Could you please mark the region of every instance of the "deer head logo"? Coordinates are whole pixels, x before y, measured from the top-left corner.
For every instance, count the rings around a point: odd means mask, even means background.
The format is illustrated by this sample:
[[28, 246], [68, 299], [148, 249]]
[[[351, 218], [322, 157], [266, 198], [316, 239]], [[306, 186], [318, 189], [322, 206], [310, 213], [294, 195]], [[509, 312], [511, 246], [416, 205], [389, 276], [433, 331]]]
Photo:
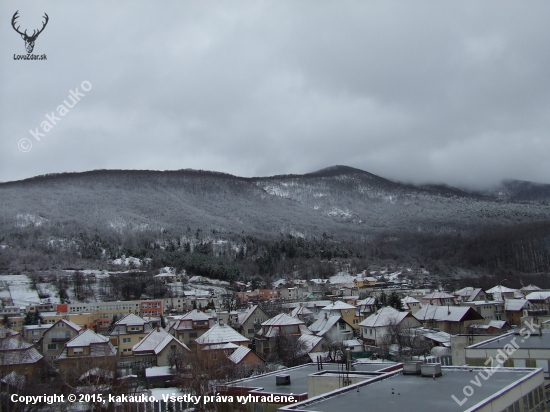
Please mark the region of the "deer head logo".
[[18, 11], [16, 11], [12, 18], [12, 26], [17, 33], [19, 33], [25, 42], [25, 46], [28, 54], [33, 52], [34, 46], [36, 40], [39, 34], [43, 31], [47, 24], [49, 19], [48, 15], [44, 12], [45, 23], [44, 21], [43, 26], [39, 31], [34, 30], [32, 35], [30, 36], [27, 35], [27, 30], [24, 32], [19, 31], [19, 26], [15, 27], [16, 21], [18, 17]]

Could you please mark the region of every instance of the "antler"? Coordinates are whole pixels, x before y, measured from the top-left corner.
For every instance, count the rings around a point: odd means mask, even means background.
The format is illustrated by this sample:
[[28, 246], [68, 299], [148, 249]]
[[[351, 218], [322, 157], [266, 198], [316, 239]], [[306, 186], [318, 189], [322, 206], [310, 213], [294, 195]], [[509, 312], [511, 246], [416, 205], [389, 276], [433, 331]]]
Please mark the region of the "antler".
[[23, 36], [27, 36], [25, 30], [25, 33], [22, 33], [22, 32], [18, 30], [20, 26], [19, 26], [16, 28], [15, 26], [16, 20], [19, 16], [18, 15], [18, 11], [16, 11], [13, 16], [12, 19], [12, 26], [16, 32]]
[[38, 29], [38, 33], [34, 34], [33, 32], [32, 37], [36, 37], [41, 33], [43, 32], [45, 27], [46, 27], [46, 24], [48, 24], [48, 20], [50, 20], [50, 19], [46, 13], [45, 11], [43, 16], [46, 20], [42, 25], [42, 27], [39, 31]]
[[36, 30], [33, 30], [33, 35], [29, 37], [34, 38], [35, 38], [43, 31], [47, 24], [49, 20], [49, 18], [47, 14], [45, 13], [44, 12], [45, 16], [42, 16], [45, 18], [45, 22], [43, 23], [43, 27], [37, 32], [35, 33]]

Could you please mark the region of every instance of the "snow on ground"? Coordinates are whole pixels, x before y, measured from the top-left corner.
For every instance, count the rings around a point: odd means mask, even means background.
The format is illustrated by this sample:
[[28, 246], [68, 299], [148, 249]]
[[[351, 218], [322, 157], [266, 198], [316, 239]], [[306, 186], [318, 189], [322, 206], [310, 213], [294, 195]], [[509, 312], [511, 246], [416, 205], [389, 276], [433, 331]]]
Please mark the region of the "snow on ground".
[[113, 264], [123, 266], [128, 266], [133, 265], [137, 267], [141, 267], [143, 263], [141, 259], [132, 257], [128, 257], [126, 258], [122, 258], [114, 259], [112, 262]]
[[340, 272], [335, 275], [334, 275], [329, 278], [329, 282], [332, 284], [353, 284], [354, 279], [358, 278], [358, 275], [352, 275], [347, 272]]
[[31, 288], [30, 282], [23, 284], [10, 284], [9, 289], [12, 301], [14, 306], [24, 306], [28, 305], [32, 303], [40, 302], [40, 299], [36, 290], [32, 289]]

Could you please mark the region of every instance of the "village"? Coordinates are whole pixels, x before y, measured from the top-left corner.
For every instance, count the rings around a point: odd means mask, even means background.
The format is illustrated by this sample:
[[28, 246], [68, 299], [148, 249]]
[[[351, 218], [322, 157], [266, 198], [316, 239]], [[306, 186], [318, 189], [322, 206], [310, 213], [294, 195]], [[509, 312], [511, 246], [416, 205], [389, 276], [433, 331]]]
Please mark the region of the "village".
[[[413, 382], [410, 396], [398, 398], [406, 405], [448, 402], [448, 410], [463, 410], [465, 406], [484, 405], [514, 408], [521, 403], [524, 411], [544, 410], [549, 373], [550, 345], [550, 292], [531, 285], [514, 290], [499, 283], [489, 290], [467, 286], [459, 290], [419, 288], [406, 281], [365, 273], [321, 279], [277, 281], [272, 289], [251, 289], [249, 284], [242, 283], [205, 290], [197, 289], [166, 298], [117, 301], [56, 303], [49, 301], [24, 302], [23, 298], [1, 308], [0, 368], [3, 405], [12, 397], [46, 393], [104, 394], [101, 398], [87, 396], [86, 409], [132, 410], [132, 404], [120, 399], [146, 399], [151, 411], [163, 404], [182, 410], [191, 407], [202, 409], [263, 411], [290, 410], [315, 403], [314, 411], [333, 402], [346, 402], [360, 391], [366, 402], [382, 402], [385, 396], [377, 387], [398, 387], [407, 380]], [[484, 389], [467, 390], [472, 371], [488, 369], [510, 380], [504, 391], [501, 386], [491, 387], [490, 380], [479, 385]], [[448, 391], [434, 390], [433, 399], [413, 392], [417, 381], [429, 386], [437, 382], [450, 385]], [[178, 284], [183, 276], [166, 269], [158, 275], [167, 286]], [[518, 346], [500, 364], [495, 361], [511, 340]], [[193, 277], [189, 283], [206, 289], [215, 282], [205, 277]], [[202, 396], [203, 402], [189, 404], [189, 396]], [[54, 410], [71, 409], [71, 404], [59, 403]], [[215, 395], [223, 396], [223, 403], [214, 403]], [[432, 379], [413, 378], [408, 375], [426, 376]]]

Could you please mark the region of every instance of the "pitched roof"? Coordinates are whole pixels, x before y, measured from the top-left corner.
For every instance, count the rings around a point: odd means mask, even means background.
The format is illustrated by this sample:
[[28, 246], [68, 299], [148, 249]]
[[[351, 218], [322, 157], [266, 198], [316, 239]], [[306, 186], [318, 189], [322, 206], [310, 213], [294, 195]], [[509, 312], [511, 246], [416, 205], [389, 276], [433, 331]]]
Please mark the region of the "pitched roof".
[[147, 323], [144, 319], [134, 314], [128, 314], [122, 318], [115, 323], [116, 325], [120, 325], [133, 326], [143, 325]]
[[429, 294], [423, 296], [422, 298], [423, 300], [440, 299], [454, 299], [455, 297], [445, 292], [436, 291]]
[[37, 362], [44, 357], [29, 343], [21, 340], [16, 337], [10, 336], [0, 340], [0, 365], [6, 366], [10, 365], [31, 364]]
[[328, 317], [321, 316], [321, 317], [314, 322], [314, 323], [309, 326], [309, 329], [318, 336], [324, 336], [330, 329], [336, 325], [341, 318], [341, 316], [326, 316]]
[[104, 343], [109, 342], [109, 339], [103, 335], [97, 334], [90, 329], [86, 329], [86, 330], [76, 336], [68, 342], [67, 341], [66, 347], [85, 347], [95, 343]]
[[522, 287], [520, 290], [526, 292], [541, 290], [541, 288], [535, 285], [530, 284], [530, 285]]
[[516, 292], [517, 290], [518, 289], [513, 289], [500, 285], [498, 285], [494, 287], [486, 291], [486, 292], [491, 294], [498, 293], [507, 293]]
[[254, 305], [250, 307], [246, 310], [247, 311], [237, 313], [237, 316], [239, 324], [243, 325], [258, 307], [258, 305]]
[[303, 343], [304, 345], [305, 354], [311, 352], [316, 345], [321, 341], [323, 340], [323, 336], [309, 335], [305, 334], [307, 335], [301, 335], [298, 339], [298, 341]]
[[354, 306], [341, 301], [336, 301], [331, 304], [326, 306], [321, 309], [324, 310], [347, 310], [356, 309], [356, 307]]
[[64, 323], [65, 324], [69, 327], [76, 331], [77, 332], [79, 332], [83, 329], [80, 326], [69, 320], [63, 319], [58, 320], [60, 321], [55, 322], [52, 326], [60, 322]]
[[282, 313], [266, 321], [261, 324], [263, 326], [273, 326], [294, 325], [301, 325], [301, 324], [305, 325], [305, 323], [301, 320], [297, 318], [292, 317], [284, 313]]
[[147, 352], [152, 352], [156, 354], [160, 353], [168, 344], [177, 344], [188, 351], [189, 349], [187, 346], [168, 333], [167, 331], [162, 328], [158, 327], [153, 329], [149, 334], [138, 343], [132, 347], [132, 351], [136, 354]]
[[538, 292], [533, 292], [528, 294], [525, 298], [525, 299], [530, 300], [545, 300], [549, 298], [550, 296], [550, 291], [536, 291]]
[[528, 303], [528, 299], [508, 299], [506, 300], [505, 301], [505, 310], [508, 311], [518, 311], [523, 310], [523, 307]]
[[444, 306], [426, 305], [413, 315], [418, 321], [430, 320], [460, 322], [466, 315], [469, 311], [480, 319], [483, 319], [481, 315], [469, 306]]
[[392, 322], [396, 322], [398, 324], [406, 317], [411, 314], [408, 312], [401, 312], [391, 307], [382, 307], [378, 312], [371, 315], [362, 321], [358, 326], [371, 327], [382, 327], [390, 325]]
[[250, 348], [243, 346], [239, 346], [229, 357], [228, 355], [228, 359], [235, 364], [239, 364], [252, 350]]
[[224, 324], [216, 324], [208, 330], [201, 336], [194, 341], [198, 344], [205, 345], [217, 344], [222, 343], [249, 342], [249, 339], [246, 338], [229, 326]]
[[302, 305], [297, 307], [291, 312], [291, 317], [306, 316], [313, 315], [313, 312], [306, 308], [306, 307]]

